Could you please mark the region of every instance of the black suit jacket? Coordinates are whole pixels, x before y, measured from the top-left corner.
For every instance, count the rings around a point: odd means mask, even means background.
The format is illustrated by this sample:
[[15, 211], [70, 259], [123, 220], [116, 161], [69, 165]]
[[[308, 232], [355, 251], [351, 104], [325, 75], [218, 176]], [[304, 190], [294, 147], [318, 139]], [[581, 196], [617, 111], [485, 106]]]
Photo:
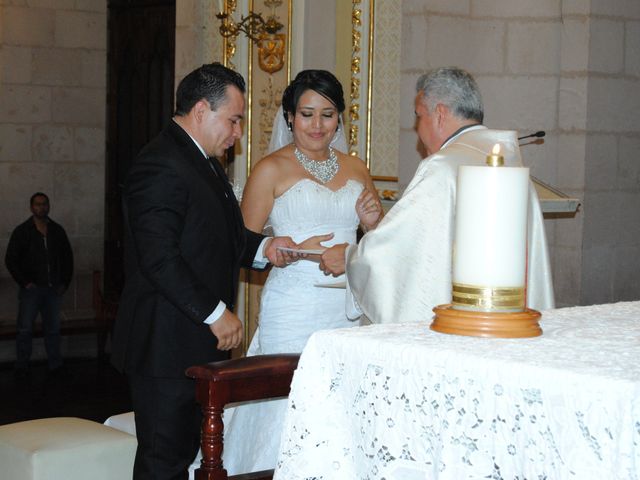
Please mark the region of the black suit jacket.
[[260, 242], [264, 237], [245, 229], [239, 207], [226, 178], [220, 167], [217, 175], [187, 133], [174, 121], [141, 151], [130, 170], [123, 195], [125, 230], [125, 286], [121, 298], [113, 337], [112, 362], [120, 371], [158, 377], [183, 377], [185, 369], [190, 366], [227, 358], [229, 353], [216, 350], [217, 340], [204, 321], [222, 299], [231, 310], [236, 297], [240, 265], [251, 266]]

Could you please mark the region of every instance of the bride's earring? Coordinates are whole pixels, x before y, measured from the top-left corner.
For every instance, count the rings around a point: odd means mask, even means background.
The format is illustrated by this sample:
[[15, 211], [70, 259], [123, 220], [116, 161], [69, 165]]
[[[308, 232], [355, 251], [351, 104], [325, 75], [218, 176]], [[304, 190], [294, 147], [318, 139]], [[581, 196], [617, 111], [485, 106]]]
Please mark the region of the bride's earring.
[[292, 124], [291, 122], [287, 122], [287, 124], [289, 131], [292, 131]]

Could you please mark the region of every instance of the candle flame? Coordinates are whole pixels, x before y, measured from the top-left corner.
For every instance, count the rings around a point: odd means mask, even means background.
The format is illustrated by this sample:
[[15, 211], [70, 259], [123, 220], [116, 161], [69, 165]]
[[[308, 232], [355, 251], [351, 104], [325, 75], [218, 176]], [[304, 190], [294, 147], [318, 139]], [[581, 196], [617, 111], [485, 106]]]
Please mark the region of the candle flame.
[[492, 149], [493, 156], [494, 155], [499, 155], [501, 148], [500, 149], [500, 144], [495, 144]]

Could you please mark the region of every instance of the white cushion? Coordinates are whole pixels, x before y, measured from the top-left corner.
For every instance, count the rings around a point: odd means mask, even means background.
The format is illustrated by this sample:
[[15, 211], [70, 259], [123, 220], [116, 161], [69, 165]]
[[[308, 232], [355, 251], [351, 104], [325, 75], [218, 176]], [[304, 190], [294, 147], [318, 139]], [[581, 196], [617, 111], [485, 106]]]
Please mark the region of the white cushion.
[[125, 413], [114, 415], [106, 419], [106, 420], [103, 424], [134, 436], [136, 436], [136, 432], [134, 412], [130, 411]]
[[0, 478], [20, 480], [104, 480], [124, 480], [132, 477], [133, 465], [137, 444], [136, 437], [99, 423], [77, 418], [62, 417], [33, 420], [0, 426]]

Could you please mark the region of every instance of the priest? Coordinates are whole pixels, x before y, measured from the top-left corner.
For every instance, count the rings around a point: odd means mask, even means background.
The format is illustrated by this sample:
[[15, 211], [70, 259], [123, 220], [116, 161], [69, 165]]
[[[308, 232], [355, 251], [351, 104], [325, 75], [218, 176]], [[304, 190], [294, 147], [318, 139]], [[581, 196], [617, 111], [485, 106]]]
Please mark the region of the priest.
[[[437, 69], [420, 77], [417, 82], [415, 104], [417, 133], [429, 156], [420, 162], [414, 177], [401, 198], [376, 228], [365, 235], [358, 245], [339, 244], [328, 249], [322, 255], [320, 267], [326, 274], [337, 275], [347, 271], [347, 314], [351, 319], [363, 314], [373, 323], [431, 321], [434, 306], [451, 303], [452, 281], [452, 253], [454, 236], [457, 170], [460, 165], [483, 165], [494, 144], [500, 143], [506, 166], [522, 166], [516, 132], [487, 129], [483, 124], [484, 110], [478, 86], [470, 73], [455, 67]], [[552, 280], [542, 214], [534, 186], [530, 184], [528, 206], [528, 237], [527, 306], [539, 310], [554, 308]]]

